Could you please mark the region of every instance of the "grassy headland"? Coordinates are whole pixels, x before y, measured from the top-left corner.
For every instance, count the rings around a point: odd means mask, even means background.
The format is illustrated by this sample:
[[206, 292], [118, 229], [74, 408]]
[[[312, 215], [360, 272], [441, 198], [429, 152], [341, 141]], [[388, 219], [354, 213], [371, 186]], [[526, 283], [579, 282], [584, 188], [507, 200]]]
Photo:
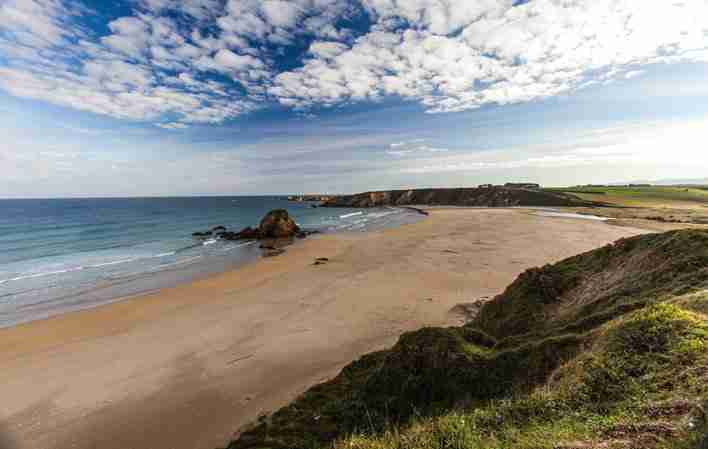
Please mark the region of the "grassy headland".
[[545, 189], [551, 191], [565, 193], [570, 193], [585, 200], [627, 207], [697, 207], [708, 206], [708, 187], [698, 186], [610, 186], [603, 187], [595, 186], [580, 186], [582, 187], [559, 188]]
[[419, 205], [482, 207], [501, 207], [524, 206], [557, 207], [573, 207], [592, 206], [597, 204], [583, 200], [573, 195], [549, 190], [543, 190], [536, 188], [520, 188], [500, 186], [474, 188], [439, 188], [395, 190], [367, 192], [350, 195], [335, 196], [324, 202], [322, 207], [348, 207], [365, 208], [369, 207]]
[[577, 187], [544, 189], [547, 191], [572, 195], [583, 200], [611, 207], [585, 207], [575, 208], [576, 212], [593, 214], [616, 219], [616, 224], [634, 226], [648, 227], [659, 231], [708, 224], [708, 187], [702, 186], [581, 186]]
[[683, 230], [629, 238], [552, 265], [527, 270], [501, 294], [485, 305], [474, 319], [462, 327], [428, 328], [404, 334], [393, 348], [368, 355], [349, 365], [334, 379], [312, 388], [290, 405], [265, 418], [231, 444], [228, 448], [311, 448], [324, 447], [370, 449], [413, 448], [557, 449], [618, 448], [707, 448], [708, 351], [708, 230]]

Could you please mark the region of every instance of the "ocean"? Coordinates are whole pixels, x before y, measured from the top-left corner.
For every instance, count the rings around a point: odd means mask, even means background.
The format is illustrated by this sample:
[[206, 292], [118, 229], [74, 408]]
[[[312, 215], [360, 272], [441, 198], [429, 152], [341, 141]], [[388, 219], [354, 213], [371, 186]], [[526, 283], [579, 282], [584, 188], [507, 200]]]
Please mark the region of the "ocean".
[[194, 239], [190, 234], [222, 225], [234, 231], [257, 224], [269, 210], [285, 207], [302, 228], [324, 233], [365, 231], [397, 226], [420, 219], [419, 215], [409, 210], [394, 208], [364, 209], [313, 208], [309, 203], [288, 202], [285, 197], [212, 197], [0, 200], [0, 327], [6, 327], [71, 311], [95, 306], [228, 270], [261, 257], [261, 251], [254, 242]]

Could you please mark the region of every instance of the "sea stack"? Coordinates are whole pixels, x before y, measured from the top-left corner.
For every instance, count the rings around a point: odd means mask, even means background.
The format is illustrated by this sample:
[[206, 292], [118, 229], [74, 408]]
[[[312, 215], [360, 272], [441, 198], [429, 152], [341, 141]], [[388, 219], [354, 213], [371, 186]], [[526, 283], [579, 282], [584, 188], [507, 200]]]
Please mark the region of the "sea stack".
[[259, 226], [260, 238], [288, 238], [296, 236], [300, 231], [300, 229], [285, 209], [277, 209], [269, 212], [261, 221]]
[[196, 238], [205, 238], [215, 236], [222, 239], [227, 240], [288, 239], [295, 237], [302, 238], [312, 233], [307, 231], [302, 231], [291, 217], [285, 209], [275, 209], [267, 213], [256, 228], [247, 227], [238, 232], [227, 231], [225, 226], [218, 226], [208, 231], [202, 232], [196, 232], [191, 235]]

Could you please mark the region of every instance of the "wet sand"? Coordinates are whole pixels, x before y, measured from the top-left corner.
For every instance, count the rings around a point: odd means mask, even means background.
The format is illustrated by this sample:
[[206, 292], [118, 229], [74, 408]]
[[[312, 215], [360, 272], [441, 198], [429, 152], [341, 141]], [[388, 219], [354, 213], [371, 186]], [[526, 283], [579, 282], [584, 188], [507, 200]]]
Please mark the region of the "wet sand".
[[[212, 449], [225, 446], [238, 428], [256, 419], [259, 414], [277, 409], [315, 383], [328, 379], [346, 364], [366, 352], [392, 345], [400, 333], [425, 326], [452, 323], [459, 319], [447, 313], [454, 305], [496, 295], [524, 269], [558, 260], [643, 231], [590, 220], [538, 216], [523, 210], [434, 208], [424, 221], [383, 231], [322, 236], [297, 243], [284, 254], [202, 280], [91, 309], [0, 330], [0, 449], [98, 448], [105, 449]], [[326, 257], [330, 261], [313, 266], [318, 257]]]

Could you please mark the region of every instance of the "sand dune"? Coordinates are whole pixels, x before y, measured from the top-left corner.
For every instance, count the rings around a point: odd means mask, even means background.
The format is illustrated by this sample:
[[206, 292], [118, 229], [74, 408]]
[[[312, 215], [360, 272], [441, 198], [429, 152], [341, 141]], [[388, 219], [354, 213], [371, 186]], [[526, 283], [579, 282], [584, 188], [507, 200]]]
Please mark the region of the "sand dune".
[[[427, 325], [439, 325], [460, 317], [447, 313], [454, 305], [495, 295], [527, 267], [551, 262], [642, 231], [595, 221], [536, 216], [524, 210], [434, 209], [427, 220], [378, 233], [325, 235], [296, 244], [284, 254], [196, 282], [88, 310], [0, 330], [0, 448], [209, 449], [224, 445], [239, 427], [255, 419], [259, 414], [282, 406], [307, 387], [335, 374], [342, 366], [363, 353], [392, 344], [400, 333]], [[317, 265], [312, 264], [319, 256], [329, 260]]]

